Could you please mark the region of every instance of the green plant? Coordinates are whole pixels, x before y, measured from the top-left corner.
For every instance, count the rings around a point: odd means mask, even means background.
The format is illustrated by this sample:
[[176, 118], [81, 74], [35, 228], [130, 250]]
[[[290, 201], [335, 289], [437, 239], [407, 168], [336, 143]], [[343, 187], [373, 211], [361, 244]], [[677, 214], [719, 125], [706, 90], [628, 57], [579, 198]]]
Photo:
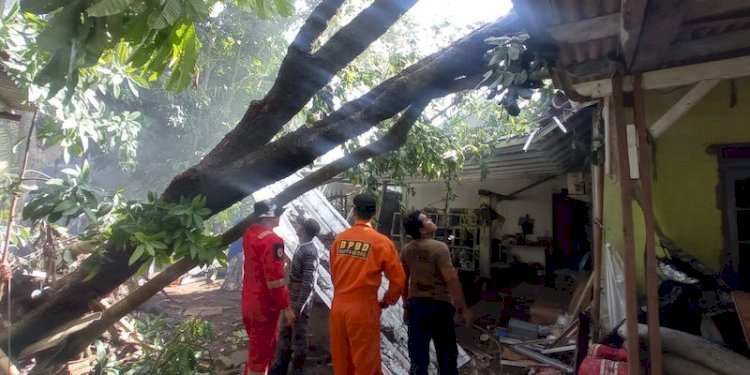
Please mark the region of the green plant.
[[163, 343], [155, 342], [155, 344], [160, 344], [161, 350], [157, 352], [152, 352], [142, 361], [132, 367], [132, 374], [172, 375], [179, 374], [207, 374], [210, 370], [199, 360], [206, 354], [211, 355], [206, 348], [207, 343], [214, 339], [214, 332], [212, 326], [205, 320], [198, 318], [191, 318], [176, 325], [174, 335], [167, 341]]
[[[519, 97], [529, 100], [537, 90], [544, 88], [543, 77], [547, 76], [546, 68], [542, 60], [537, 53], [527, 48], [525, 42], [529, 37], [526, 33], [488, 38], [484, 42], [495, 46], [489, 53], [489, 69], [486, 73], [482, 84], [494, 79], [489, 85], [490, 91], [488, 97], [490, 99], [498, 98], [501, 104], [511, 116], [518, 116], [521, 111], [518, 101]], [[546, 91], [543, 95], [550, 95]]]
[[245, 329], [241, 329], [233, 331], [231, 335], [226, 337], [226, 341], [231, 344], [234, 345], [239, 346], [244, 345], [248, 342], [248, 337], [247, 333]]

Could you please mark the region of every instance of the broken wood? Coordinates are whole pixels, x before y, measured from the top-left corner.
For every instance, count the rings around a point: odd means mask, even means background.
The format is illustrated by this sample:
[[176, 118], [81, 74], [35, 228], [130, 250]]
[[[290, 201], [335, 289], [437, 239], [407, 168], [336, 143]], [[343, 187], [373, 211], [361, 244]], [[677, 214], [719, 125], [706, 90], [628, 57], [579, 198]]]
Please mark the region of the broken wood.
[[85, 328], [98, 320], [102, 314], [101, 312], [97, 312], [88, 314], [81, 318], [73, 321], [57, 329], [50, 335], [32, 344], [25, 347], [19, 354], [19, 358], [23, 359], [37, 353], [54, 347], [58, 345], [68, 338], [72, 334]]
[[571, 374], [574, 372], [574, 368], [553, 358], [548, 357], [542, 354], [538, 353], [533, 350], [520, 346], [511, 346], [510, 349], [518, 353], [528, 357], [534, 360], [542, 363], [556, 368], [565, 372], [566, 373]]

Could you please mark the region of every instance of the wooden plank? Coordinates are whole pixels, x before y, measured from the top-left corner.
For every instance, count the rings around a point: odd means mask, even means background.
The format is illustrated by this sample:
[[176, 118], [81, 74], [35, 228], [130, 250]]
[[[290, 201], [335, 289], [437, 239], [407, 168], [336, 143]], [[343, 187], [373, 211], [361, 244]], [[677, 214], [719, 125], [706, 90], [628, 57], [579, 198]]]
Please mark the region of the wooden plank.
[[[671, 88], [693, 84], [704, 80], [725, 79], [733, 79], [750, 75], [750, 56], [745, 56], [721, 60], [704, 63], [688, 65], [643, 73], [643, 88], [647, 90]], [[578, 95], [594, 98], [600, 98], [612, 95], [612, 83], [610, 79], [579, 83], [572, 86]], [[628, 77], [624, 77], [623, 85], [624, 91], [632, 91], [632, 84]]]
[[651, 135], [656, 138], [663, 134], [683, 116], [696, 104], [715, 87], [720, 83], [720, 79], [715, 79], [700, 82], [694, 86], [656, 121], [648, 129]]
[[633, 63], [643, 24], [647, 0], [621, 0], [620, 23], [620, 44], [627, 67], [631, 67]]
[[645, 275], [647, 290], [647, 312], [649, 332], [650, 374], [661, 375], [662, 371], [662, 357], [659, 315], [659, 300], [658, 289], [657, 260], [655, 250], [655, 219], [652, 201], [652, 181], [651, 158], [645, 112], [645, 95], [641, 85], [642, 77], [637, 73], [634, 77], [634, 117], [638, 140], [638, 162], [641, 175], [641, 185], [646, 236], [645, 253]]
[[626, 315], [626, 328], [628, 336], [627, 342], [628, 350], [628, 374], [640, 374], [639, 346], [637, 337], [638, 321], [638, 312], [636, 263], [634, 231], [633, 226], [631, 181], [629, 177], [629, 166], [626, 137], [625, 111], [623, 97], [623, 76], [615, 76], [612, 80], [613, 93], [614, 126], [613, 133], [617, 156], [617, 161], [615, 165], [620, 189], [620, 199], [623, 222], [622, 227], [624, 243], [623, 255], [624, 263]]
[[697, 39], [675, 44], [670, 47], [666, 55], [665, 63], [673, 63], [688, 60], [693, 60], [714, 55], [724, 54], [748, 48], [750, 48], [750, 29], [726, 33], [721, 33], [713, 36]]
[[[591, 170], [593, 187], [592, 185], [593, 218], [592, 222], [593, 232], [592, 236], [593, 242], [593, 254], [592, 276], [593, 280], [592, 291], [592, 306], [591, 310], [593, 327], [592, 332], [592, 337], [594, 342], [599, 342], [600, 334], [600, 316], [602, 252], [603, 240], [603, 201], [604, 169], [605, 160], [600, 160], [595, 166], [592, 162]], [[592, 123], [592, 149], [605, 147], [604, 135], [600, 128], [600, 120], [596, 117]], [[603, 116], [608, 116], [607, 111], [609, 107], [603, 104]], [[599, 154], [606, 155], [606, 151]], [[604, 126], [607, 126], [606, 120]]]
[[88, 314], [74, 321], [68, 323], [60, 327], [48, 336], [27, 347], [19, 354], [18, 358], [22, 359], [28, 357], [41, 351], [55, 347], [74, 333], [79, 331], [85, 328], [100, 318], [102, 314], [101, 312], [97, 312]]
[[649, 0], [645, 18], [632, 68], [632, 71], [648, 71], [656, 69], [659, 67], [664, 57], [668, 55], [669, 46], [676, 38], [680, 32], [684, 11], [687, 7], [688, 2], [684, 0]]
[[748, 347], [750, 347], [750, 293], [746, 292], [738, 291], [733, 291], [732, 295], [735, 305], [736, 310], [739, 318]]
[[727, 14], [736, 13], [742, 10], [750, 9], [750, 3], [745, 0], [692, 0], [688, 2], [690, 6], [686, 12], [685, 20], [690, 20], [707, 18]]
[[618, 35], [619, 31], [619, 27], [620, 13], [616, 13], [587, 19], [581, 21], [553, 26], [547, 28], [546, 33], [549, 37], [557, 42], [568, 43], [578, 43], [593, 40], [601, 39]]

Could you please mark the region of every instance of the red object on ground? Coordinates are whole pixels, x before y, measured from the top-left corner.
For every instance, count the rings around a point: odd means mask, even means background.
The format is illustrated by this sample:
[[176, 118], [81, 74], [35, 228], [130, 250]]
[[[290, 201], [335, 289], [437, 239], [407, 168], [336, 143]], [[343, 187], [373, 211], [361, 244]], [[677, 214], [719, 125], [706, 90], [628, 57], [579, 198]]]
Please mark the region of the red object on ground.
[[605, 345], [595, 344], [590, 347], [588, 352], [588, 356], [594, 358], [613, 360], [614, 361], [627, 362], [628, 356], [627, 350], [623, 349], [612, 348]]
[[604, 345], [596, 344], [590, 347], [587, 356], [581, 364], [578, 373], [580, 375], [628, 375], [627, 360], [627, 351], [623, 349], [612, 348]]

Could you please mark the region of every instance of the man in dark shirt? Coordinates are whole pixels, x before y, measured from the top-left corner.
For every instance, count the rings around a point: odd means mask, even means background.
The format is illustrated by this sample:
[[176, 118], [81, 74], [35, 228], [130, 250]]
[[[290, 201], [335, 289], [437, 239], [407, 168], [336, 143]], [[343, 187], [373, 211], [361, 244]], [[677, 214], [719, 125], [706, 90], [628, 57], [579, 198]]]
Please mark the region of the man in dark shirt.
[[429, 363], [429, 346], [431, 339], [434, 343], [440, 375], [458, 375], [457, 360], [458, 352], [454, 322], [453, 318], [457, 309], [469, 326], [473, 320], [472, 314], [466, 305], [461, 286], [451, 260], [450, 252], [446, 244], [433, 239], [437, 226], [425, 215], [418, 210], [408, 215], [404, 223], [405, 231], [414, 239], [401, 251], [401, 259], [408, 283], [403, 293], [404, 307], [404, 320], [408, 327], [408, 346], [411, 364], [410, 375], [427, 375]]
[[291, 374], [300, 374], [303, 368], [308, 348], [307, 329], [308, 313], [312, 303], [314, 287], [317, 280], [317, 270], [319, 262], [318, 251], [313, 241], [314, 237], [318, 235], [320, 228], [319, 224], [313, 219], [306, 219], [297, 230], [300, 244], [294, 254], [288, 275], [291, 307], [297, 318], [292, 327], [282, 323], [274, 362], [269, 372], [271, 374], [277, 374], [286, 375], [291, 360], [292, 368]]

